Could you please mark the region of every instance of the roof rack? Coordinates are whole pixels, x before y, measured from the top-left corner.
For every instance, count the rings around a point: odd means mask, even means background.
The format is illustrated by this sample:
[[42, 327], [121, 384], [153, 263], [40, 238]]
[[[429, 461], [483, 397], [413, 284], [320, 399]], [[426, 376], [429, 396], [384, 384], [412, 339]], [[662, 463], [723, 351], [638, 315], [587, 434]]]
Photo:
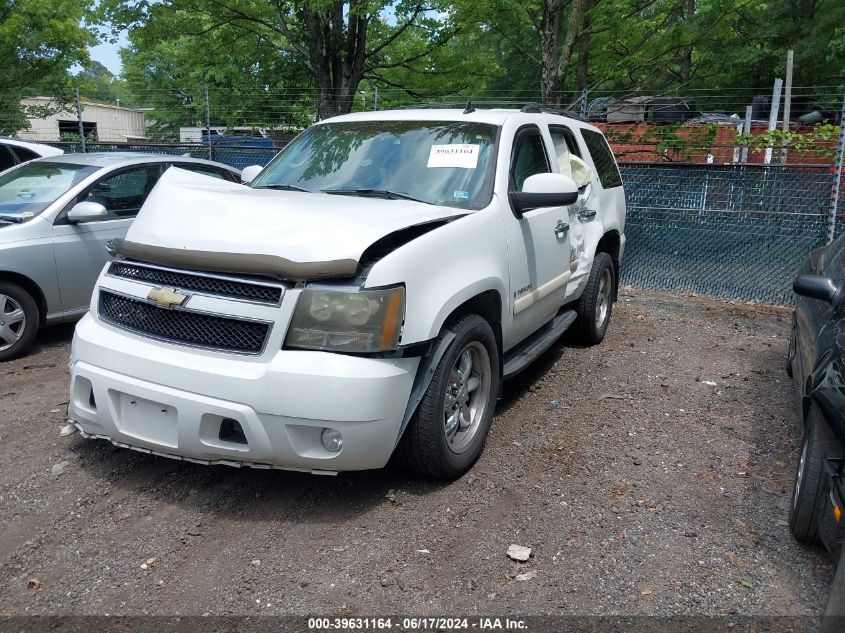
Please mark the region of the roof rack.
[[397, 106], [396, 109], [462, 109], [467, 114], [478, 108], [503, 107], [516, 109], [525, 113], [545, 113], [554, 114], [582, 121], [588, 120], [574, 111], [562, 108], [541, 105], [535, 102], [491, 100], [471, 100], [467, 101], [422, 102]]
[[568, 109], [541, 105], [536, 103], [528, 103], [521, 108], [521, 112], [532, 113], [541, 113], [541, 112], [559, 115], [585, 122], [588, 120], [580, 115], [580, 114]]

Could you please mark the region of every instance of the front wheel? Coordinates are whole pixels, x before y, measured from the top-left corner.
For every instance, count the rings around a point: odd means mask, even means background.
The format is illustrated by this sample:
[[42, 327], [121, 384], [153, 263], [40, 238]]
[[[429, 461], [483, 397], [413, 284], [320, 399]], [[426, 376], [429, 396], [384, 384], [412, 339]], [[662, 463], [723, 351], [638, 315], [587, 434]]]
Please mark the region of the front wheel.
[[816, 404], [812, 404], [808, 413], [803, 440], [794, 482], [792, 501], [789, 518], [789, 527], [794, 537], [798, 540], [810, 544], [818, 542], [818, 533], [819, 521], [824, 503], [825, 479], [823, 465], [826, 453], [830, 448], [823, 415]]
[[38, 307], [32, 296], [17, 284], [0, 281], [0, 362], [13, 359], [25, 353], [34, 340], [39, 326], [39, 316]]
[[486, 320], [476, 315], [468, 315], [449, 328], [455, 333], [455, 337], [440, 361], [431, 382], [405, 432], [400, 449], [402, 458], [406, 465], [419, 474], [430, 478], [446, 480], [457, 478], [468, 470], [481, 454], [495, 410], [499, 372], [499, 353], [493, 330]]
[[607, 253], [599, 252], [595, 256], [587, 284], [577, 302], [576, 311], [577, 317], [571, 328], [577, 341], [589, 345], [595, 345], [601, 342], [604, 337], [611, 318], [616, 283], [614, 262]]

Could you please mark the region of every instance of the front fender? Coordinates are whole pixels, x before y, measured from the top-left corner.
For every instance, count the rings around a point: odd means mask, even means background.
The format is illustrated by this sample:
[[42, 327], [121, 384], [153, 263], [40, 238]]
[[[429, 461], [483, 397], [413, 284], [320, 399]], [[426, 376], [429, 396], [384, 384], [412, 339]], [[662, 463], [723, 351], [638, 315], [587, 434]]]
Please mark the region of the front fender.
[[486, 209], [471, 213], [425, 234], [401, 246], [377, 262], [367, 276], [365, 287], [375, 287], [404, 283], [406, 288], [406, 311], [401, 344], [406, 345], [426, 341], [437, 336], [450, 314], [463, 303], [484, 292], [495, 290], [501, 298], [503, 336], [509, 324], [508, 314], [508, 251], [502, 219], [494, 195], [494, 203]]

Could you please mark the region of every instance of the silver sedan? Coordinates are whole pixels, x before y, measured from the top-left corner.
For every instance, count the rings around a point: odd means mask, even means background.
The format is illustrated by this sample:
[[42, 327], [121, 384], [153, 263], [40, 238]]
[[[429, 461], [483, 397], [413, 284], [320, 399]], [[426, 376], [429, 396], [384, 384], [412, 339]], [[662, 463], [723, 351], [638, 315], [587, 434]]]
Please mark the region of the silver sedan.
[[39, 327], [81, 317], [87, 309], [96, 279], [108, 259], [106, 243], [113, 238], [122, 238], [164, 170], [174, 166], [236, 182], [240, 182], [240, 172], [226, 165], [188, 157], [115, 152], [92, 154], [67, 154], [39, 159], [20, 165], [0, 174], [0, 362], [22, 355], [33, 342]]

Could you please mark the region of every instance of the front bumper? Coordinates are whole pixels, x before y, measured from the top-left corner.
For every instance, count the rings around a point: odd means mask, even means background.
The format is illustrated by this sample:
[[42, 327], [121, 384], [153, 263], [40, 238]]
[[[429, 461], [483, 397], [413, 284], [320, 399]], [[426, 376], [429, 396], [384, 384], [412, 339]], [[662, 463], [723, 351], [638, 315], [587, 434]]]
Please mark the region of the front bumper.
[[[77, 325], [71, 358], [71, 389], [68, 415], [85, 437], [107, 439], [118, 445], [160, 455], [207, 463], [326, 472], [380, 468], [386, 464], [395, 447], [420, 358], [378, 359], [308, 351], [281, 350], [269, 359], [249, 359], [155, 342], [111, 328], [88, 315]], [[324, 427], [341, 431], [344, 447], [338, 452], [328, 452], [320, 441]], [[230, 428], [233, 420], [243, 431], [237, 441], [220, 429]]]

